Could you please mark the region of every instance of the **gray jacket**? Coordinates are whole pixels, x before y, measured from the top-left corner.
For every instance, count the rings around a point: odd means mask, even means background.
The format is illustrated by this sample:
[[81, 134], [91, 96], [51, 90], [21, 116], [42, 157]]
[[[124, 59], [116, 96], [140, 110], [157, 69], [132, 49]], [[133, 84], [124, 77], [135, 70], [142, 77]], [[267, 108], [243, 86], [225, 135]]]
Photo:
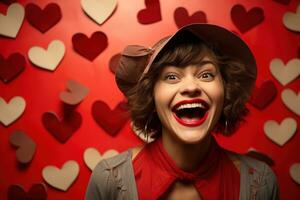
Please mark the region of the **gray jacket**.
[[[129, 150], [111, 158], [102, 160], [95, 168], [91, 176], [87, 189], [85, 197], [86, 200], [138, 200], [138, 196], [137, 191], [131, 158], [133, 153]], [[276, 178], [269, 166], [264, 163], [246, 156], [238, 155], [241, 162], [240, 175], [240, 200], [279, 200], [279, 194]]]

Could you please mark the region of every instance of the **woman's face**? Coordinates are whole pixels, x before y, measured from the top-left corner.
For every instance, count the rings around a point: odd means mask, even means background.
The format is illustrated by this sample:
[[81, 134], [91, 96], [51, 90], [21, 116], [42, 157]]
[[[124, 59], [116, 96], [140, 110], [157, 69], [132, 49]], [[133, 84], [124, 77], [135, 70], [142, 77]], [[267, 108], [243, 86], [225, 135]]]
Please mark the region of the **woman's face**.
[[154, 99], [157, 113], [162, 125], [162, 134], [169, 134], [184, 143], [194, 144], [202, 141], [202, 139], [210, 133], [216, 124], [220, 116], [223, 107], [224, 91], [222, 77], [217, 65], [207, 56], [197, 65], [190, 65], [182, 67], [168, 66], [164, 67], [154, 86]]

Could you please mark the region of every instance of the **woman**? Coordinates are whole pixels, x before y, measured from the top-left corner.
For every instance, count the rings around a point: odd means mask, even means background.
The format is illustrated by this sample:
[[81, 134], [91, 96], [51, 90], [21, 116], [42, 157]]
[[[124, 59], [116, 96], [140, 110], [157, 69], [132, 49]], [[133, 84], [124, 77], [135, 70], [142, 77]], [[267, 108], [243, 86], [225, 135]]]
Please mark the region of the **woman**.
[[207, 24], [191, 24], [180, 29], [173, 36], [162, 39], [152, 48], [132, 45], [125, 48], [116, 73], [116, 81], [118, 86], [127, 98], [134, 128], [149, 138], [154, 138], [154, 142], [127, 151], [115, 157], [100, 162], [93, 172], [86, 194], [86, 200], [99, 199], [139, 199], [143, 200], [162, 199], [232, 199], [278, 199], [278, 190], [275, 175], [267, 165], [259, 161], [222, 149], [215, 140], [212, 133], [231, 134], [248, 111], [245, 105], [255, 81], [256, 77], [256, 65], [254, 57], [248, 47], [238, 36], [219, 26]]

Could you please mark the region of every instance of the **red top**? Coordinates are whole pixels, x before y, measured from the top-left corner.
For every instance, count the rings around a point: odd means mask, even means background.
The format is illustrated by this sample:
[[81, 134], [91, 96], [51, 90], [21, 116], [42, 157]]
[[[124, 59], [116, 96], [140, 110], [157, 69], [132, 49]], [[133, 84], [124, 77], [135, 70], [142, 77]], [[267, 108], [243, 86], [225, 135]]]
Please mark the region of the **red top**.
[[161, 137], [154, 142], [146, 145], [138, 155], [134, 158], [133, 163], [134, 172], [136, 181], [139, 199], [144, 200], [152, 200], [157, 199], [162, 196], [175, 181], [182, 180], [191, 181], [201, 196], [202, 199], [207, 200], [239, 200], [240, 180], [239, 172], [232, 161], [221, 147], [220, 148], [214, 139], [213, 139], [208, 153], [200, 164], [199, 169], [193, 172], [186, 172], [177, 167], [175, 163], [163, 147]]

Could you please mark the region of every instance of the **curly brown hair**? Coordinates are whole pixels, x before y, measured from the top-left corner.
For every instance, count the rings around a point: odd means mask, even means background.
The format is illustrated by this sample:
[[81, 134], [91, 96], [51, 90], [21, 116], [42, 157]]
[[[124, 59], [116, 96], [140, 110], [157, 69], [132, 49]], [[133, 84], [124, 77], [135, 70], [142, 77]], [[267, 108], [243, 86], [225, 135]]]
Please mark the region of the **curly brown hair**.
[[126, 94], [134, 128], [147, 136], [151, 133], [155, 132], [157, 137], [161, 131], [161, 123], [155, 111], [155, 106], [153, 94], [153, 88], [163, 67], [169, 65], [181, 67], [200, 63], [204, 56], [208, 56], [216, 62], [220, 70], [224, 84], [224, 89], [225, 95], [222, 113], [218, 122], [214, 130], [228, 136], [229, 134], [234, 132], [238, 125], [244, 118], [247, 115], [248, 111], [246, 104], [248, 100], [256, 77], [255, 74], [249, 72], [244, 64], [236, 58], [232, 58], [219, 52], [216, 46], [207, 43], [196, 37], [184, 37], [184, 36], [171, 43], [167, 48], [163, 49], [155, 59], [149, 71], [141, 77], [138, 83], [133, 86]]

